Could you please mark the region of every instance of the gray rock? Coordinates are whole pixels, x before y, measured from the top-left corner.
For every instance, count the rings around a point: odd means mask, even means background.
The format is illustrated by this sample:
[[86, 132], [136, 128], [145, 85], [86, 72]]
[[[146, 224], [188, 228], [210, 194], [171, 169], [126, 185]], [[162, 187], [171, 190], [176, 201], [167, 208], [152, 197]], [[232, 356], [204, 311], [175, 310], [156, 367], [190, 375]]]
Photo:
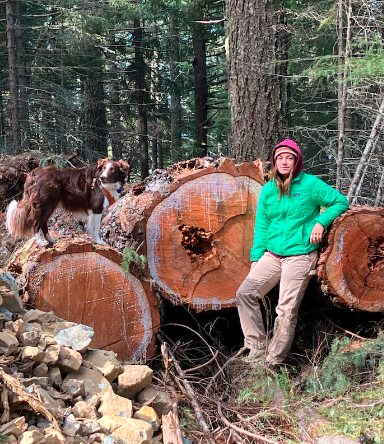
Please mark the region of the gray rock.
[[87, 348], [91, 341], [94, 335], [94, 331], [92, 328], [82, 324], [75, 325], [76, 326], [61, 330], [56, 334], [54, 338], [59, 345], [66, 346], [78, 351], [83, 351]]
[[19, 343], [15, 334], [9, 330], [4, 329], [4, 330], [0, 332], [0, 353], [6, 356], [10, 355], [10, 354], [16, 350], [19, 345]]
[[62, 321], [52, 312], [54, 311], [46, 312], [37, 309], [33, 309], [28, 311], [22, 316], [23, 320], [27, 323], [38, 323], [40, 324], [53, 322], [57, 322]]
[[2, 299], [2, 306], [8, 310], [13, 313], [20, 313], [24, 311], [22, 303], [20, 299], [17, 285], [15, 280], [9, 272], [5, 272], [1, 270], [0, 273], [0, 296]]
[[12, 321], [13, 313], [4, 307], [2, 305], [0, 308], [0, 320], [8, 321]]

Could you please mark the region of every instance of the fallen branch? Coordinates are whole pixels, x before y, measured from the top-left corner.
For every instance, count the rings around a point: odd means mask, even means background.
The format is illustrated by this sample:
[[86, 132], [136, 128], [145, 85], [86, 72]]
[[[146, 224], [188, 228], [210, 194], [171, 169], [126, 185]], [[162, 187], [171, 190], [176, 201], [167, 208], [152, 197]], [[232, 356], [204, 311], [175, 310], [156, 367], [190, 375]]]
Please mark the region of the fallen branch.
[[28, 393], [23, 385], [15, 378], [7, 374], [0, 368], [0, 378], [2, 378], [4, 383], [10, 390], [14, 392], [35, 411], [41, 414], [47, 418], [53, 424], [53, 428], [61, 433], [61, 430], [55, 418], [35, 397]]
[[167, 415], [163, 415], [162, 418], [163, 443], [164, 444], [183, 444], [183, 443], [177, 412], [177, 402], [173, 403], [173, 408]]
[[161, 350], [163, 354], [164, 360], [167, 366], [169, 366], [169, 361], [171, 360], [178, 374], [185, 389], [193, 407], [195, 414], [195, 416], [199, 424], [201, 430], [206, 436], [207, 441], [211, 444], [215, 444], [212, 434], [205, 420], [201, 409], [199, 404], [197, 400], [193, 389], [189, 382], [185, 379], [183, 370], [181, 368], [178, 362], [175, 358], [173, 354], [166, 345], [167, 345], [163, 340], [159, 334], [157, 336], [162, 345]]
[[322, 315], [322, 317], [335, 327], [339, 329], [352, 336], [365, 341], [371, 341], [372, 339], [362, 337], [350, 331], [345, 329], [334, 323], [334, 322], [324, 315]]

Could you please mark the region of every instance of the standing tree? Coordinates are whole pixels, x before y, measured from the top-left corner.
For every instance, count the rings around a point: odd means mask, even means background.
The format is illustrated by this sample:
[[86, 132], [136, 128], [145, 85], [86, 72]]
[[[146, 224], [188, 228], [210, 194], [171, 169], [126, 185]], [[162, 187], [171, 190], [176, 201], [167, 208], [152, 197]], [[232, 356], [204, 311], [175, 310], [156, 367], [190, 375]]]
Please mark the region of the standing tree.
[[284, 27], [279, 14], [272, 16], [269, 3], [262, 0], [229, 0], [227, 8], [228, 60], [229, 84], [233, 134], [233, 151], [237, 161], [247, 161], [257, 158], [266, 159], [274, 145], [286, 135], [287, 121], [286, 101], [287, 97], [287, 86], [283, 71], [284, 63], [279, 61], [287, 60], [287, 57], [281, 59], [283, 49], [288, 49], [281, 46]]

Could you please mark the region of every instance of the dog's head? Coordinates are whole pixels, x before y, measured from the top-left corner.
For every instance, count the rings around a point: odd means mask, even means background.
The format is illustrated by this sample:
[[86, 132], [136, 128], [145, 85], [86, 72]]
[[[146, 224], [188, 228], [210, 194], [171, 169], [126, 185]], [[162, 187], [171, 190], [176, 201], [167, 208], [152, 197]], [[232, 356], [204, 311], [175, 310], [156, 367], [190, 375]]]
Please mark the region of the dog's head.
[[107, 184], [118, 183], [122, 186], [125, 180], [127, 174], [130, 168], [129, 164], [122, 160], [116, 161], [112, 161], [107, 158], [105, 159], [99, 159], [97, 167], [100, 172], [100, 180], [102, 184]]

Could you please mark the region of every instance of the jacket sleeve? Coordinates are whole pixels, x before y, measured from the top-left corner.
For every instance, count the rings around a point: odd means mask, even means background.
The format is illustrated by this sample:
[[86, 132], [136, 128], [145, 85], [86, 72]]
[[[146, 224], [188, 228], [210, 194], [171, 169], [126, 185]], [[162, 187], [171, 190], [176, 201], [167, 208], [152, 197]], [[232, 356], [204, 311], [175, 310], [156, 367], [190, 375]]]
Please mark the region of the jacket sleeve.
[[317, 177], [316, 183], [313, 190], [313, 196], [314, 202], [320, 206], [326, 207], [326, 210], [317, 217], [316, 222], [321, 224], [326, 229], [335, 219], [349, 208], [349, 204], [347, 199], [339, 192], [327, 184], [323, 181]]
[[260, 196], [259, 203], [257, 209], [255, 226], [254, 235], [254, 243], [252, 248], [250, 257], [251, 261], [256, 261], [260, 259], [263, 255], [267, 249], [267, 234], [270, 223], [271, 222], [268, 216], [266, 201], [268, 182], [262, 189]]

